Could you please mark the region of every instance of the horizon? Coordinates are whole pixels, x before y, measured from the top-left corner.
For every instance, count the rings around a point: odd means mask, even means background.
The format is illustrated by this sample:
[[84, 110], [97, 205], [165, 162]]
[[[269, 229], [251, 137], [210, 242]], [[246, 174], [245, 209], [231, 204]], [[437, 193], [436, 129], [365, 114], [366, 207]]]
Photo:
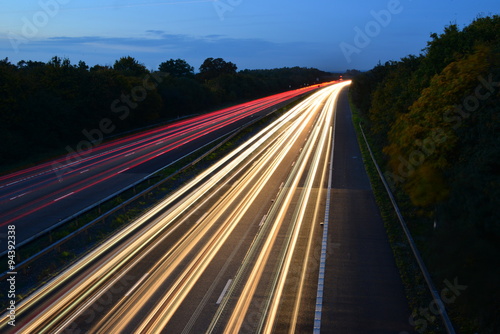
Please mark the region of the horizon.
[[140, 3], [130, 0], [119, 2], [112, 0], [98, 2], [93, 0], [80, 5], [78, 1], [62, 0], [41, 1], [33, 3], [9, 1], [2, 6], [0, 33], [0, 59], [8, 58], [13, 63], [25, 60], [48, 62], [54, 56], [69, 59], [72, 64], [81, 60], [90, 66], [98, 65], [109, 66], [122, 57], [131, 56], [151, 70], [168, 59], [184, 59], [197, 70], [204, 59], [211, 57], [233, 62], [240, 69], [268, 69], [297, 66], [315, 68], [328, 72], [341, 73], [349, 69], [366, 71], [381, 63], [421, 54], [432, 33], [442, 33], [447, 25], [456, 24], [462, 29], [478, 17], [494, 15], [498, 8], [497, 1], [485, 0], [469, 3], [458, 3], [451, 0], [436, 4], [428, 0], [416, 2], [409, 0], [361, 1], [356, 5], [319, 0], [314, 4], [306, 5], [281, 1], [270, 3], [259, 0], [250, 2], [242, 0], [178, 0]]

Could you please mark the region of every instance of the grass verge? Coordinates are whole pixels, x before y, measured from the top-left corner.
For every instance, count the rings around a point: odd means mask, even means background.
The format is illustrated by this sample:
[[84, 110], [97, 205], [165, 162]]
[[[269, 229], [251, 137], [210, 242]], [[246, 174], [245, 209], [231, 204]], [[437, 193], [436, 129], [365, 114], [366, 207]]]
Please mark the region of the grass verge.
[[[401, 278], [404, 286], [407, 299], [412, 315], [409, 319], [410, 325], [414, 326], [417, 332], [436, 334], [446, 332], [440, 318], [429, 313], [429, 308], [433, 300], [421, 271], [414, 257], [410, 246], [398, 219], [386, 190], [382, 182], [368, 150], [367, 146], [361, 132], [360, 124], [367, 124], [367, 122], [358, 111], [351, 101], [350, 103], [353, 124], [356, 132], [366, 171], [369, 177], [374, 195], [382, 216], [388, 237]], [[371, 139], [367, 136], [368, 142]]]
[[[161, 171], [154, 180], [168, 180], [156, 188], [105, 219], [94, 225], [83, 233], [79, 234], [56, 249], [38, 259], [18, 273], [16, 280], [16, 298], [18, 302], [47, 282], [89, 252], [97, 247], [112, 235], [120, 230], [182, 185], [190, 180], [259, 131], [285, 113], [312, 93], [310, 93], [277, 110], [253, 124], [239, 131], [236, 135], [202, 159], [197, 161], [200, 156], [209, 151], [220, 143], [214, 143], [207, 147], [201, 152], [197, 152], [190, 155]], [[103, 212], [117, 206], [141, 191], [148, 188], [150, 184], [144, 184], [128, 191], [72, 222], [55, 229], [49, 236], [39, 239], [23, 247], [18, 249], [19, 259], [26, 259], [95, 219]], [[0, 307], [5, 308], [9, 301], [3, 292], [7, 290], [7, 283], [4, 279], [0, 284]], [[7, 259], [1, 258], [0, 265], [7, 264]], [[181, 172], [177, 172], [180, 168]]]

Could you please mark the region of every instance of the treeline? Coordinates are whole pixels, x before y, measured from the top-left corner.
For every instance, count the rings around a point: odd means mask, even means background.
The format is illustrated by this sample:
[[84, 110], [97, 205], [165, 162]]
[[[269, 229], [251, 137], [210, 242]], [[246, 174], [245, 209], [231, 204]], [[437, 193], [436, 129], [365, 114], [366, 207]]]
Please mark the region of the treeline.
[[500, 274], [500, 39], [500, 16], [478, 18], [462, 30], [455, 25], [447, 26], [442, 34], [432, 34], [423, 54], [381, 64], [355, 78], [351, 88], [351, 100], [366, 120], [365, 125], [386, 167], [386, 178], [397, 193], [410, 218], [410, 223], [438, 285], [446, 279], [452, 281], [456, 278], [466, 289], [451, 306], [468, 321], [460, 321], [462, 332], [500, 333], [500, 290], [498, 286]]
[[112, 135], [162, 121], [209, 110], [228, 103], [233, 103], [333, 79], [333, 75], [313, 68], [287, 68], [271, 70], [246, 70], [238, 72], [236, 65], [219, 58], [207, 58], [199, 69], [199, 73], [195, 74], [194, 68], [182, 59], [170, 59], [160, 64], [157, 70], [149, 70], [133, 57], [124, 57], [116, 61], [113, 66], [88, 66], [83, 60], [74, 65], [67, 59], [62, 59], [56, 56], [46, 63], [35, 61], [22, 61], [12, 65], [8, 59], [0, 60], [0, 144], [0, 161], [3, 166], [56, 152], [83, 139], [82, 131], [97, 128], [102, 120], [110, 120], [113, 126], [106, 125], [108, 130], [112, 127]]

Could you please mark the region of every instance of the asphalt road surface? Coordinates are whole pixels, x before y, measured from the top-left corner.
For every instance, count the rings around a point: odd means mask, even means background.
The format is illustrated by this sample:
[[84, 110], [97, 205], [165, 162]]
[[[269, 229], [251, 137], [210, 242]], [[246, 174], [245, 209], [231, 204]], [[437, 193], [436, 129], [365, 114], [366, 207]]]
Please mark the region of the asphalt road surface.
[[376, 333], [382, 334], [412, 332], [408, 320], [411, 315], [400, 278], [384, 227], [363, 163], [351, 117], [346, 89], [338, 100], [331, 200], [328, 255], [326, 260], [325, 289], [321, 333], [357, 334]]
[[[314, 86], [278, 94], [173, 123], [98, 145], [104, 133], [99, 129], [85, 129], [87, 133], [77, 145], [67, 146], [68, 154], [52, 161], [6, 175], [0, 176], [0, 238], [7, 235], [7, 225], [16, 225], [18, 243], [56, 224], [101, 200], [142, 179], [182, 157], [187, 155], [206, 144], [251, 121], [264, 116], [275, 109], [318, 87]], [[91, 145], [90, 140], [96, 140]]]
[[333, 189], [330, 206], [329, 251], [327, 255], [326, 284], [321, 330], [325, 333], [398, 333], [412, 330], [408, 324], [409, 310], [385, 232], [360, 157], [346, 99], [348, 81], [319, 91], [191, 181], [58, 276], [17, 306], [17, 325], [15, 329], [6, 325], [7, 317], [3, 316], [0, 331], [27, 333], [286, 333], [310, 333], [313, 329], [321, 238], [331, 149], [335, 151], [333, 165]]

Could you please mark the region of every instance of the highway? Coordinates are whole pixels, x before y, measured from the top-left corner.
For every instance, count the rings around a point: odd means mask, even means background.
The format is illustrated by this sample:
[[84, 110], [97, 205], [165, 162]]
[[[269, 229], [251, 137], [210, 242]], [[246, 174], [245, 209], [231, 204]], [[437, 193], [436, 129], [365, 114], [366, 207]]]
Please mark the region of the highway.
[[409, 322], [411, 312], [392, 250], [389, 243], [387, 233], [365, 169], [352, 120], [347, 94], [345, 90], [339, 96], [337, 108], [333, 170], [328, 236], [328, 246], [326, 258], [325, 287], [323, 297], [323, 310], [321, 333], [355, 334], [378, 333], [408, 334], [418, 332]]
[[[293, 332], [299, 328], [312, 332], [318, 268], [317, 246], [321, 239], [330, 155], [333, 148], [334, 117], [339, 94], [351, 82], [343, 82], [320, 90], [309, 97], [150, 210], [19, 304], [17, 309], [15, 333], [216, 333]], [[0, 328], [1, 332], [14, 332], [3, 317]]]
[[288, 101], [318, 88], [314, 86], [282, 93], [206, 114], [183, 120], [97, 145], [103, 139], [99, 129], [84, 129], [87, 133], [77, 145], [67, 147], [68, 154], [57, 159], [6, 175], [0, 176], [0, 235], [5, 235], [8, 224], [15, 224], [18, 232], [17, 237], [18, 243], [26, 239], [134, 183], [208, 143], [241, 126], [268, 113]]

